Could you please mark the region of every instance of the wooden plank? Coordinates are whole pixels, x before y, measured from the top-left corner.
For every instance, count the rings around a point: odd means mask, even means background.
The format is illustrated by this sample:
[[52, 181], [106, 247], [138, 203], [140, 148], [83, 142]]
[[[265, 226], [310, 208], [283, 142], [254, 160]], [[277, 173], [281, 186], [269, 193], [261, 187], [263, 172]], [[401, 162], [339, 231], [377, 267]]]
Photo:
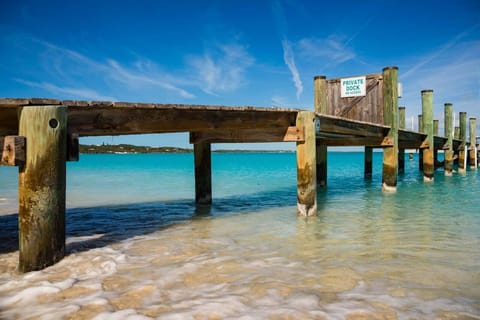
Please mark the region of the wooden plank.
[[76, 133], [82, 136], [115, 135], [172, 132], [184, 132], [217, 129], [230, 129], [235, 128], [240, 129], [272, 127], [286, 127], [294, 125], [298, 110], [282, 108], [268, 108], [248, 106], [237, 106], [233, 107], [225, 106], [195, 105], [165, 104], [152, 104], [113, 102], [64, 101], [43, 99], [0, 99], [0, 136], [17, 135], [18, 131], [18, 109], [23, 105], [29, 105], [36, 101], [44, 103], [53, 102], [64, 105], [68, 107], [69, 133]]
[[82, 136], [157, 133], [170, 132], [184, 132], [229, 129], [275, 128], [284, 128], [295, 124], [296, 112], [265, 112], [242, 110], [216, 110], [200, 109], [196, 110], [186, 109], [150, 109], [147, 113], [144, 109], [102, 108], [93, 108], [89, 109], [69, 108], [69, 132], [75, 132]]
[[366, 90], [367, 94], [363, 97], [341, 98], [341, 89], [340, 79], [330, 79], [327, 81], [328, 87], [327, 93], [328, 99], [327, 114], [332, 115], [340, 115], [343, 117], [354, 120], [363, 121], [380, 124], [383, 124], [383, 112], [382, 108], [383, 102], [382, 92], [383, 84], [383, 79], [381, 74], [366, 75], [367, 86]]
[[19, 269], [22, 273], [42, 269], [57, 262], [64, 257], [65, 249], [65, 230], [66, 160], [67, 111], [65, 107], [59, 106], [47, 106], [43, 107], [29, 106], [21, 109], [20, 115], [19, 134], [26, 137], [27, 148], [25, 165], [20, 167], [19, 174]]
[[390, 146], [387, 144], [382, 146], [382, 143], [386, 143], [385, 142], [383, 137], [347, 137], [335, 136], [337, 137], [329, 138], [321, 137], [317, 137], [318, 144], [323, 144], [327, 146], [365, 146], [378, 147], [380, 148]]
[[322, 133], [332, 133], [337, 134], [358, 136], [383, 138], [387, 134], [391, 127], [382, 125], [353, 120], [341, 118], [333, 116], [328, 116], [317, 113], [317, 132]]
[[290, 126], [285, 128], [269, 128], [261, 129], [257, 128], [251, 129], [214, 130], [191, 132], [190, 135], [190, 143], [194, 144], [203, 142], [216, 143], [233, 143], [238, 142], [242, 143], [247, 142], [297, 142], [305, 140], [304, 127]]
[[[350, 111], [352, 109], [358, 105], [365, 97], [361, 96], [360, 97], [356, 97], [354, 98], [345, 106], [342, 109], [336, 116], [345, 117]], [[380, 81], [379, 79], [374, 79], [372, 80], [366, 82], [368, 82], [366, 86], [366, 96], [376, 87], [377, 87]]]
[[25, 137], [21, 136], [7, 136], [5, 137], [0, 137], [0, 146], [2, 150], [0, 160], [0, 165], [5, 166], [20, 166], [24, 165], [26, 156], [26, 141]]

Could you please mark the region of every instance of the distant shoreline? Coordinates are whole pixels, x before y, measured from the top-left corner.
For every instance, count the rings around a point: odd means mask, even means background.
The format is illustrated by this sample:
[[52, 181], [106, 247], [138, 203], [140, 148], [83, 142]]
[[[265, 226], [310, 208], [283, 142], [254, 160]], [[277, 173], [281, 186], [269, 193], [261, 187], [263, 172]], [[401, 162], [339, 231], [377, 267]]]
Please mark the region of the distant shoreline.
[[[81, 154], [132, 154], [163, 153], [193, 153], [193, 149], [188, 148], [168, 147], [137, 146], [135, 145], [125, 144], [111, 145], [107, 144], [97, 145], [82, 145], [81, 143], [79, 150]], [[212, 153], [292, 153], [295, 151], [283, 150], [213, 150]]]

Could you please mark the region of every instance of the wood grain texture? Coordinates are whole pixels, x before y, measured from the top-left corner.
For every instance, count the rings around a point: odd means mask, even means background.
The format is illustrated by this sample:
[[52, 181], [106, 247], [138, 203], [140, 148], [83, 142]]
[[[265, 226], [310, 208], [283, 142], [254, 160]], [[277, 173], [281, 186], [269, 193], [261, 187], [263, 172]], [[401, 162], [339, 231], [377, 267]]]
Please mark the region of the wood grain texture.
[[190, 143], [194, 144], [203, 142], [216, 143], [243, 143], [250, 142], [248, 143], [263, 142], [293, 142], [304, 141], [304, 127], [290, 126], [289, 127], [267, 128], [262, 129], [260, 128], [249, 129], [213, 130], [194, 132], [190, 132]]
[[66, 178], [66, 140], [67, 116], [65, 107], [57, 106], [29, 106], [21, 109], [19, 120], [19, 133], [26, 138], [27, 143], [25, 164], [19, 168], [19, 271], [24, 272], [42, 269], [53, 264], [63, 258], [65, 246], [65, 200]]
[[316, 151], [315, 120], [315, 113], [306, 111], [298, 112], [297, 122], [297, 126], [303, 126], [305, 129], [305, 141], [301, 142], [297, 142], [296, 148], [297, 166], [297, 214], [300, 216], [312, 216], [317, 215], [317, 196], [316, 159]]
[[7, 136], [5, 137], [0, 137], [0, 151], [1, 149], [0, 158], [0, 165], [5, 166], [21, 166], [25, 164], [26, 154], [26, 141], [25, 137], [19, 136]]

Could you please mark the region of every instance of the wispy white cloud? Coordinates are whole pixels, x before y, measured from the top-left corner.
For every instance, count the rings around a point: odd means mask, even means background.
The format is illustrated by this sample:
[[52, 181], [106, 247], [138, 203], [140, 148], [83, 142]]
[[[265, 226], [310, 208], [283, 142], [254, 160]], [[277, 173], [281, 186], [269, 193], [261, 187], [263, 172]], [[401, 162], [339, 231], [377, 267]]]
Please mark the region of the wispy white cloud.
[[279, 107], [281, 107], [289, 105], [289, 101], [287, 97], [276, 95], [271, 98], [271, 100], [273, 105]]
[[[127, 69], [123, 67], [116, 61], [111, 59], [107, 61], [110, 68], [108, 75], [110, 78], [131, 88], [139, 88], [146, 85], [156, 87], [177, 93], [179, 95], [184, 98], [194, 98], [195, 95], [179, 87], [174, 85], [170, 82], [165, 80], [166, 76], [164, 76], [149, 72], [153, 68], [141, 61], [137, 61], [135, 64], [135, 68], [131, 69]], [[148, 66], [149, 70], [145, 71], [141, 70]]]
[[406, 74], [400, 72], [400, 80], [402, 81], [404, 90], [404, 96], [401, 101], [407, 108], [407, 112], [415, 115], [421, 113], [421, 90], [428, 89], [434, 89], [435, 116], [440, 119], [443, 112], [443, 104], [447, 102], [453, 103], [455, 112], [461, 111], [465, 111], [470, 114], [478, 114], [478, 107], [480, 103], [480, 41], [455, 42], [449, 41], [443, 48], [442, 52], [438, 55], [436, 52], [428, 54], [419, 60], [428, 62], [413, 67], [408, 70]]
[[283, 40], [281, 41], [283, 52], [283, 58], [286, 65], [291, 73], [293, 82], [296, 89], [296, 97], [298, 101], [303, 91], [303, 85], [300, 74], [297, 67], [295, 63], [295, 56], [293, 51], [291, 42], [287, 38], [288, 27], [287, 20], [285, 16], [285, 12], [281, 1], [274, 1], [272, 4], [272, 11], [276, 26], [279, 37]]
[[195, 80], [205, 93], [216, 95], [222, 92], [234, 91], [240, 87], [246, 82], [245, 75], [248, 68], [254, 63], [254, 59], [248, 52], [245, 46], [233, 43], [235, 44], [218, 44], [208, 48], [203, 55], [190, 55], [186, 60], [188, 65], [194, 70], [193, 73]]
[[298, 49], [301, 56], [308, 59], [322, 59], [323, 64], [327, 67], [332, 67], [356, 58], [355, 52], [347, 46], [351, 39], [345, 40], [341, 37], [337, 35], [331, 35], [325, 39], [313, 38], [307, 38], [301, 39], [298, 43]]
[[[30, 53], [35, 52], [37, 56], [31, 56], [27, 59], [35, 61], [37, 73], [16, 76], [18, 82], [33, 87], [40, 88], [52, 93], [67, 95], [71, 97], [96, 99], [100, 97], [108, 97], [112, 95], [124, 97], [126, 92], [136, 92], [139, 96], [145, 93], [151, 96], [156, 92], [155, 97], [163, 92], [170, 93], [186, 99], [195, 98], [194, 94], [181, 87], [188, 86], [184, 79], [183, 74], [173, 75], [163, 71], [151, 60], [139, 58], [132, 64], [122, 64], [113, 59], [97, 60], [73, 50], [39, 39], [22, 35], [17, 35], [17, 41]], [[38, 81], [39, 78], [46, 79], [45, 81]]]
[[295, 60], [291, 45], [289, 41], [285, 39], [285, 40], [282, 41], [282, 45], [284, 54], [284, 61], [288, 67], [292, 75], [292, 79], [296, 88], [296, 96], [298, 100], [300, 96], [303, 91], [303, 85], [297, 68], [295, 64]]
[[421, 58], [419, 62], [402, 74], [404, 79], [412, 75], [418, 70], [424, 66], [430, 63], [441, 56], [443, 54], [454, 47], [461, 39], [469, 35], [480, 27], [480, 23], [473, 26], [455, 36], [455, 37], [446, 43], [439, 49], [434, 51], [430, 54]]
[[50, 83], [44, 82], [35, 82], [29, 81], [22, 79], [16, 79], [14, 80], [30, 87], [43, 89], [57, 96], [66, 96], [72, 98], [78, 98], [90, 100], [110, 101], [114, 101], [116, 99], [110, 96], [105, 96], [100, 94], [94, 90], [86, 88], [78, 88], [60, 87]]

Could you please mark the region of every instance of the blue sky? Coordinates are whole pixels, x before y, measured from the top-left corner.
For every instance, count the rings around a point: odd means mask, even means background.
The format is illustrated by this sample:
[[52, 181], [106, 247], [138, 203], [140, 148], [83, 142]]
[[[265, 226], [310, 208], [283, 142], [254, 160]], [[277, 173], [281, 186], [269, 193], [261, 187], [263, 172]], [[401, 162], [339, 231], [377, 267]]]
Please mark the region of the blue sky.
[[[293, 0], [193, 1], [106, 1], [47, 1], [3, 0], [0, 5], [0, 97], [46, 97], [62, 99], [103, 100], [142, 102], [227, 105], [277, 106], [313, 109], [313, 76], [320, 75], [335, 78], [382, 72], [382, 67], [394, 65], [399, 67], [399, 78], [403, 85], [403, 95], [399, 103], [407, 107], [407, 124], [421, 112], [420, 90], [433, 88], [435, 117], [443, 121], [443, 103], [452, 102], [456, 112], [463, 111], [480, 119], [480, 0], [442, 1], [297, 1]], [[86, 138], [81, 143], [126, 143], [188, 147], [188, 136], [184, 134]], [[292, 148], [293, 144], [251, 144], [230, 146], [236, 148]]]

